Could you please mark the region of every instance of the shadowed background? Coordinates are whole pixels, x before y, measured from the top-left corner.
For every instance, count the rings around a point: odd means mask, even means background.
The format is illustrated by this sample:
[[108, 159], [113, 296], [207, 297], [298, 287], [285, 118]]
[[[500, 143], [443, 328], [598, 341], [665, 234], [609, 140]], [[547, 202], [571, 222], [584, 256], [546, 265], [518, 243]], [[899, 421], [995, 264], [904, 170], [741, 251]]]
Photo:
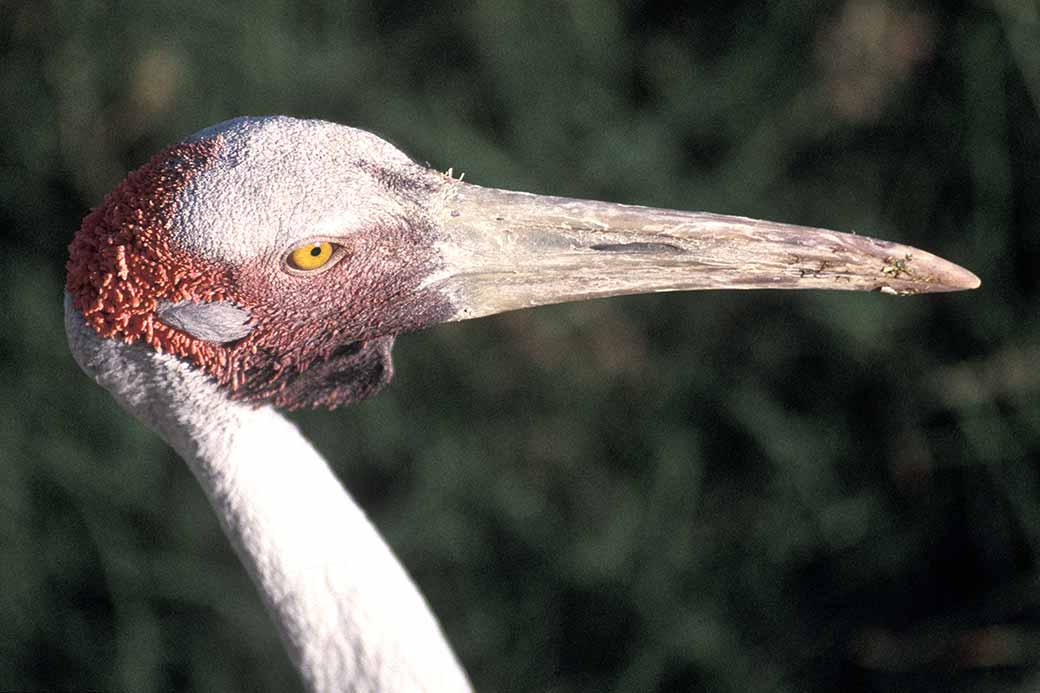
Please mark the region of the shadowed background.
[[899, 299], [873, 294], [753, 292], [657, 295], [552, 307], [439, 328], [398, 340], [396, 381], [378, 398], [345, 410], [293, 415], [376, 522], [427, 595], [478, 689], [490, 691], [1030, 691], [1040, 686], [1040, 320], [1040, 11], [1035, 1], [908, 3], [881, 0], [746, 2], [695, 12], [638, 2], [346, 3], [332, 0], [297, 4], [188, 2], [174, 8], [136, 3], [0, 3], [0, 302], [0, 689], [293, 690], [299, 686], [266, 615], [185, 465], [78, 370], [67, 351], [60, 314], [66, 245], [88, 209], [151, 153], [205, 126], [243, 113], [319, 117], [373, 130], [424, 163], [485, 185], [684, 209], [702, 209], [854, 231], [919, 246], [973, 269], [984, 281], [978, 292]]

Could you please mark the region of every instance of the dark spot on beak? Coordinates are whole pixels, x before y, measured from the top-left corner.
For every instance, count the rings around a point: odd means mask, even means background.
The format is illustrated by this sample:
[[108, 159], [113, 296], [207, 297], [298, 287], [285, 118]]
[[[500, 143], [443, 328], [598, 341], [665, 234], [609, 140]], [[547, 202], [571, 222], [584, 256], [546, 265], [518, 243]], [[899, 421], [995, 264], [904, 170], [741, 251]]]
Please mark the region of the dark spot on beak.
[[681, 247], [666, 243], [640, 242], [633, 242], [631, 243], [609, 244], [598, 244], [590, 246], [591, 250], [606, 252], [633, 253], [652, 253], [656, 254], [667, 253], [675, 254], [685, 252]]

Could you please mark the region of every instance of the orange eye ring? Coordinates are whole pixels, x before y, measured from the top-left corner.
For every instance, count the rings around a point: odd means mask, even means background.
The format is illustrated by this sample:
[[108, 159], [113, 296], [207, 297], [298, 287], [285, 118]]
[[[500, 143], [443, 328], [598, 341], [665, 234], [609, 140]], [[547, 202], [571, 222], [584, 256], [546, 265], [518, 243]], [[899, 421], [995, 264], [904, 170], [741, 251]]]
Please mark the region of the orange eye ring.
[[314, 241], [294, 248], [290, 253], [287, 259], [288, 265], [293, 269], [305, 271], [314, 271], [327, 265], [334, 255], [334, 246], [328, 241]]

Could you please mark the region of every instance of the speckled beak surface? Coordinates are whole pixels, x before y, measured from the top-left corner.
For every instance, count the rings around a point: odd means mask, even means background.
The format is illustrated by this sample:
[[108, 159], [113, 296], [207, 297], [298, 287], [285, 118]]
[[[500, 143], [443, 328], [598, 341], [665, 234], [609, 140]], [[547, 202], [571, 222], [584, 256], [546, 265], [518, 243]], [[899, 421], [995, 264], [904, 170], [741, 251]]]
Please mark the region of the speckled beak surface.
[[900, 295], [977, 289], [981, 282], [971, 271], [917, 248], [854, 234], [711, 213], [689, 212], [537, 195], [488, 188], [457, 182], [445, 196], [439, 219], [443, 236], [439, 246], [446, 267], [426, 282], [449, 295], [459, 320], [542, 305], [617, 295], [703, 289], [823, 289], [879, 292]]

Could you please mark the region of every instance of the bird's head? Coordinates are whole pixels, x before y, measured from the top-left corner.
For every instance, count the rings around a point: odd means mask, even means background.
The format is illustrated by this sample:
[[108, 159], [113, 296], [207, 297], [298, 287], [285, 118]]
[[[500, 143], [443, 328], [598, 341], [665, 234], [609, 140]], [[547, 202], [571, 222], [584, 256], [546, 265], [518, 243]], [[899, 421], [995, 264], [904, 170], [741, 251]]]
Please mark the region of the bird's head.
[[328, 123], [277, 117], [237, 119], [215, 126], [161, 152], [129, 176], [84, 221], [70, 247], [67, 288], [75, 307], [102, 337], [142, 343], [192, 361], [227, 388], [232, 397], [287, 406], [334, 405], [367, 396], [390, 379], [390, 350], [393, 336], [450, 317], [450, 308], [439, 294], [421, 284], [438, 269], [435, 222], [430, 216], [430, 201], [449, 180], [415, 164], [388, 143], [364, 131]]
[[434, 324], [549, 303], [620, 294], [704, 288], [828, 288], [913, 293], [974, 288], [979, 282], [970, 272], [922, 251], [865, 237], [741, 218], [530, 195], [473, 186], [414, 163], [390, 144], [367, 132], [326, 122], [272, 117], [235, 119], [202, 131], [162, 152], [126, 178], [85, 220], [70, 245], [67, 288], [73, 306], [102, 338], [142, 343], [190, 362], [210, 375], [232, 398], [287, 407], [340, 405], [374, 394], [391, 377], [390, 349], [395, 335]]

